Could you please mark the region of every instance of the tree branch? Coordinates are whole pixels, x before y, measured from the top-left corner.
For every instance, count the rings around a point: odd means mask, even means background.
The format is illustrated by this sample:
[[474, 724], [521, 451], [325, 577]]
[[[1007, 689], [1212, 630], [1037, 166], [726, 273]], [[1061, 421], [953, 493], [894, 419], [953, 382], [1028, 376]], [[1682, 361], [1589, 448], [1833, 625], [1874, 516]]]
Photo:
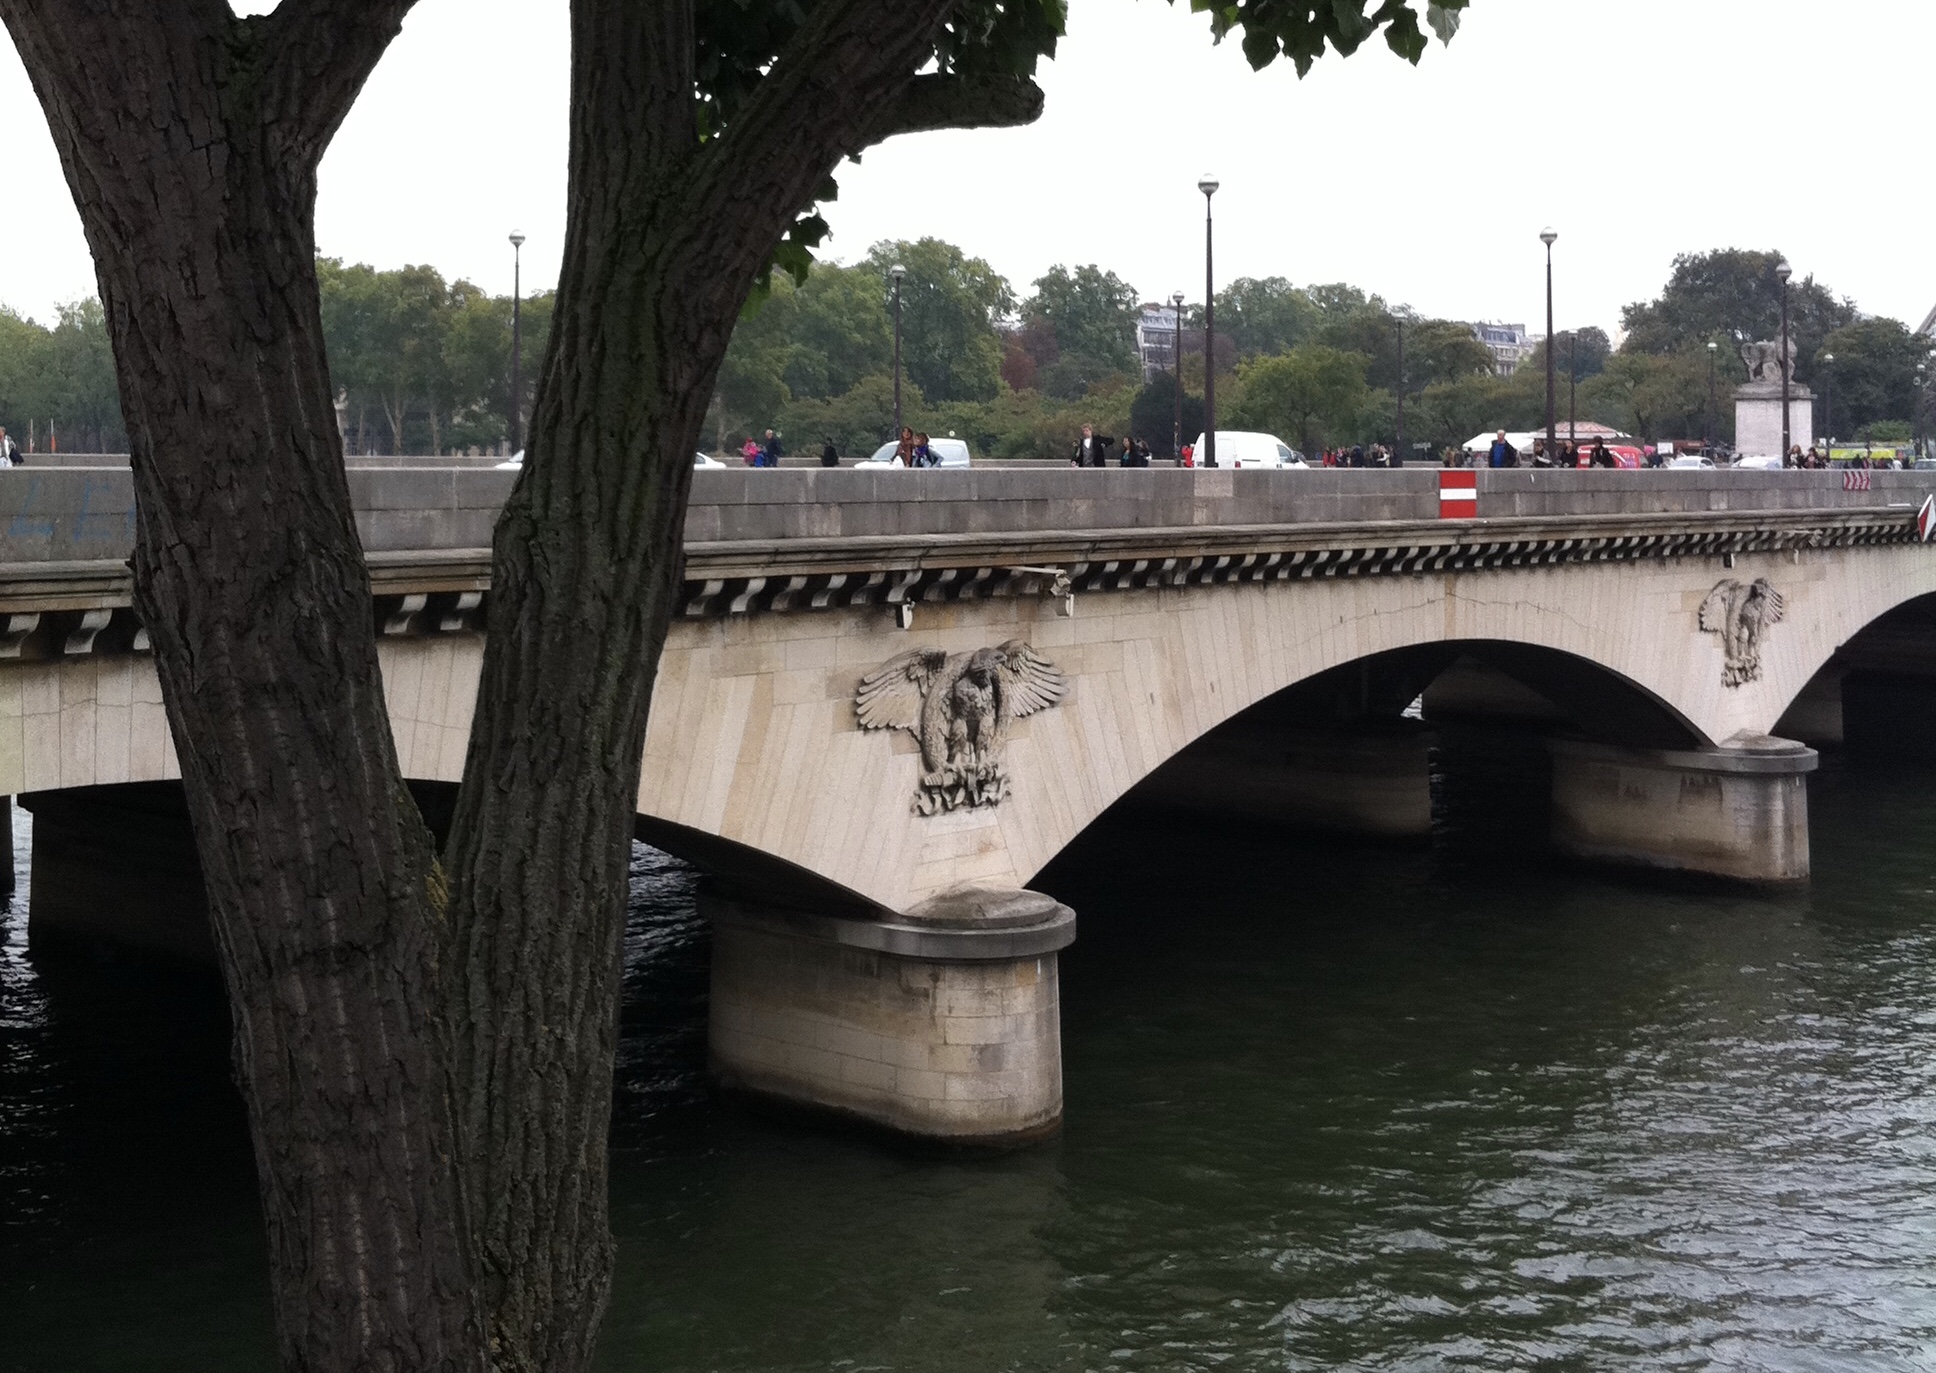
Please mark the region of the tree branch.
[[244, 26], [260, 24], [265, 38], [265, 80], [261, 108], [263, 118], [281, 125], [289, 152], [316, 165], [375, 66], [397, 33], [416, 0], [283, 0], [269, 17], [237, 21]]
[[930, 74], [915, 77], [900, 98], [884, 106], [877, 121], [863, 136], [867, 146], [896, 135], [950, 128], [1011, 127], [1032, 123], [1043, 113], [1044, 97], [1040, 88], [1029, 78], [991, 75], [973, 76]]

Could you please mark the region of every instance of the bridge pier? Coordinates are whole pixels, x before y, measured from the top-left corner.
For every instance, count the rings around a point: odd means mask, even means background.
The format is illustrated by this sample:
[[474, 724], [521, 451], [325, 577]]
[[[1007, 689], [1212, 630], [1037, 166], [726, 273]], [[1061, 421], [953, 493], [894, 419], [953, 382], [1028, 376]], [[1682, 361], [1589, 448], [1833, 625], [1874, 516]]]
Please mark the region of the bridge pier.
[[1573, 856], [1764, 884], [1782, 884], [1806, 880], [1810, 867], [1806, 774], [1816, 769], [1818, 753], [1794, 741], [1763, 736], [1737, 736], [1722, 747], [1698, 750], [1631, 749], [1562, 739], [1553, 740], [1552, 837], [1556, 849]]
[[1137, 789], [1138, 800], [1223, 817], [1394, 839], [1423, 839], [1431, 834], [1430, 731], [1422, 728], [1336, 729], [1288, 728], [1270, 719], [1252, 721], [1239, 719], [1217, 729], [1159, 768]]
[[711, 1068], [727, 1088], [842, 1116], [918, 1138], [954, 1144], [1003, 1145], [1049, 1136], [1061, 1126], [1062, 1100], [1057, 953], [1075, 938], [1075, 913], [1039, 893], [969, 890], [929, 900], [895, 922], [877, 923], [780, 910], [706, 892], [700, 903], [715, 928], [709, 1029]]
[[55, 945], [121, 948], [212, 963], [216, 956], [207, 914], [207, 898], [187, 811], [178, 786], [171, 783], [137, 783], [25, 794], [17, 799], [33, 815], [32, 876], [28, 926], [30, 947], [39, 949]]

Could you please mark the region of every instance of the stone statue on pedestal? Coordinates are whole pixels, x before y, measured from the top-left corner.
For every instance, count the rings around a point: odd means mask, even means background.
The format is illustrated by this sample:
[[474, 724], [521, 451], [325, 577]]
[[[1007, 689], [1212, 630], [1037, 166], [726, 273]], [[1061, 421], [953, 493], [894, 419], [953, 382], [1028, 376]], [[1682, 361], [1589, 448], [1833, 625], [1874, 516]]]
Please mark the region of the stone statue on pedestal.
[[[1780, 385], [1783, 379], [1782, 360], [1782, 344], [1778, 341], [1742, 342], [1739, 349], [1740, 355], [1747, 369], [1750, 382]], [[1787, 344], [1787, 363], [1788, 375], [1792, 380], [1796, 351], [1792, 337]]]

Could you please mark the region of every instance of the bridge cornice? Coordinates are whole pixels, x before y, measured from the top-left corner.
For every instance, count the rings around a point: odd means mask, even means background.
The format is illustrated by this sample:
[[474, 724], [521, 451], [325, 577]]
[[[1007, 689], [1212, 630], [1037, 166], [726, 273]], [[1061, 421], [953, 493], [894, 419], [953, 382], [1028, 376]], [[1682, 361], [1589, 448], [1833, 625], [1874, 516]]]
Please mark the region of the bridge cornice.
[[[685, 618], [1021, 596], [1034, 597], [1233, 582], [1503, 571], [1579, 563], [1884, 546], [1915, 541], [1912, 506], [1509, 517], [1458, 521], [1408, 520], [1185, 526], [964, 534], [879, 535], [689, 542], [680, 611]], [[0, 659], [146, 647], [132, 613], [132, 572], [124, 561], [101, 559], [0, 564]], [[367, 556], [379, 627], [389, 635], [481, 631], [492, 567], [488, 548], [375, 551]]]

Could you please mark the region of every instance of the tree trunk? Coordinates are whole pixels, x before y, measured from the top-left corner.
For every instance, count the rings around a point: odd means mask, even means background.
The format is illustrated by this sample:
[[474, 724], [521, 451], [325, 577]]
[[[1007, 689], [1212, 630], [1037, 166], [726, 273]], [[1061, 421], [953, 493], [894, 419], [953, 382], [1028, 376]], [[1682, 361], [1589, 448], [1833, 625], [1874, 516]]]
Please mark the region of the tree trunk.
[[610, 1281], [607, 1154], [626, 880], [650, 693], [681, 575], [683, 519], [696, 446], [731, 332], [763, 261], [842, 156], [864, 145], [867, 125], [912, 83], [951, 0], [857, 0], [820, 6], [726, 136], [700, 143], [694, 123], [692, 10], [678, 0], [574, 0], [570, 202], [561, 276], [519, 479], [496, 531], [488, 631], [472, 737], [446, 855], [452, 886], [457, 1093], [462, 1170], [477, 1204], [475, 1257], [495, 1356], [505, 1373], [577, 1373], [587, 1367]]
[[464, 1212], [452, 1169], [453, 1133], [439, 975], [444, 940], [443, 882], [426, 832], [400, 780], [375, 651], [372, 607], [331, 406], [314, 275], [313, 202], [321, 150], [407, 6], [309, 0], [266, 20], [234, 21], [225, 5], [110, 6], [95, 0], [0, 0], [48, 117], [94, 253], [128, 426], [137, 501], [135, 604], [151, 639], [208, 889], [213, 930], [233, 1008], [236, 1064], [258, 1162], [282, 1367], [294, 1370], [482, 1370], [481, 1332], [466, 1261]]
[[381, 406], [390, 428], [392, 439], [390, 455], [401, 456], [404, 452], [403, 432], [407, 414], [408, 399], [401, 395], [393, 397], [384, 397], [381, 402]]

